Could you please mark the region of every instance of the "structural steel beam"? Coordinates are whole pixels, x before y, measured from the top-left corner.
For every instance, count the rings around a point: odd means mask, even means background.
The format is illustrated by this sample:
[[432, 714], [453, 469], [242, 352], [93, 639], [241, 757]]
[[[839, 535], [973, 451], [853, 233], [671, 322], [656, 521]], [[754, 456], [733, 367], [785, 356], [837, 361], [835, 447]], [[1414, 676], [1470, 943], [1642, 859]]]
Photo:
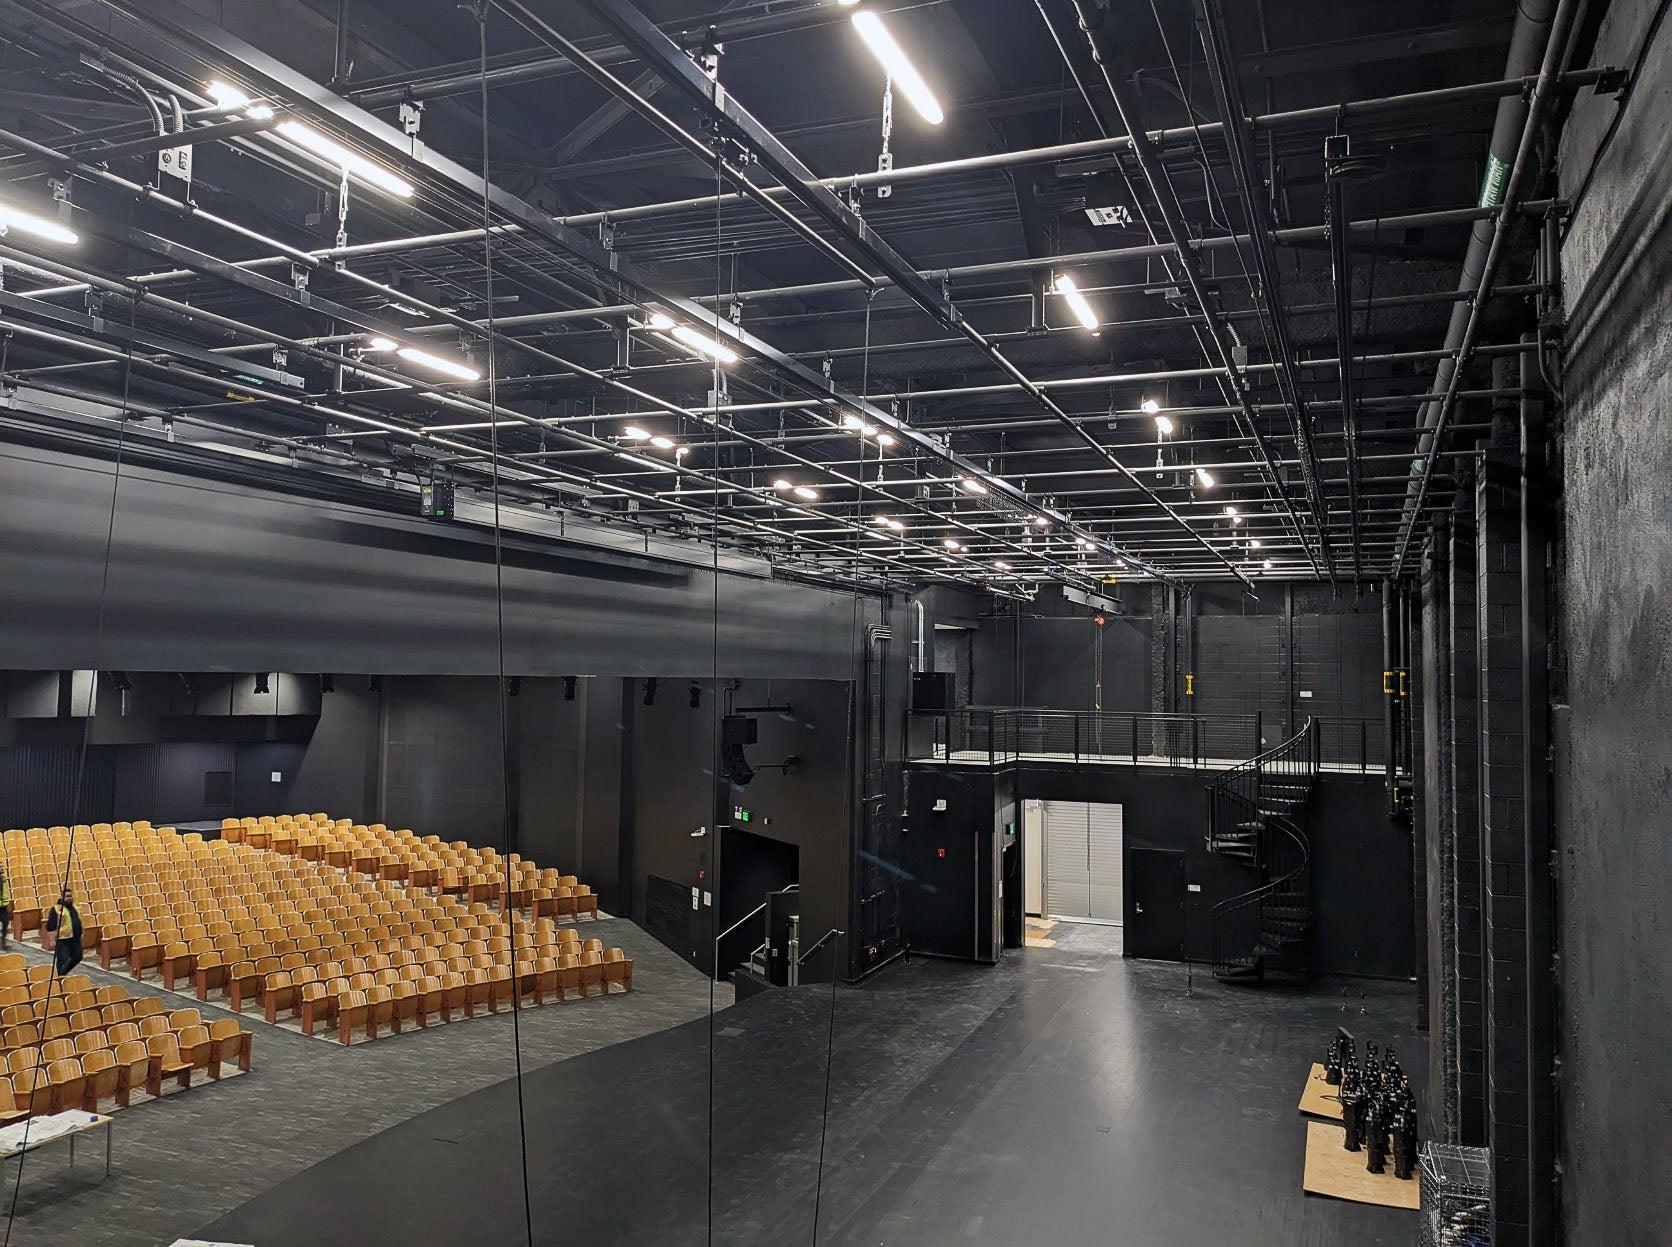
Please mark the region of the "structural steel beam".
[[[175, 0], [98, 0], [102, 4], [142, 25], [166, 31], [176, 47], [253, 85], [252, 93], [328, 126], [357, 146], [396, 166], [432, 179], [470, 204], [486, 201], [495, 213], [622, 290], [640, 309], [657, 307], [675, 319], [701, 331], [714, 333], [744, 356], [765, 367], [796, 388], [819, 398], [835, 411], [849, 410], [909, 443], [918, 452], [984, 484], [992, 494], [1030, 514], [1043, 516], [1057, 529], [1108, 545], [1060, 511], [1048, 506], [862, 398], [840, 389], [829, 379], [760, 338], [709, 313], [701, 304], [664, 289], [632, 262], [547, 215], [515, 195], [390, 126]], [[1165, 570], [1138, 556], [1124, 556], [1151, 575], [1167, 580]], [[840, 423], [834, 415], [826, 417], [832, 428]]]
[[[1228, 32], [1218, 0], [1199, 0], [1202, 12], [1201, 32], [1220, 109], [1233, 173], [1238, 186], [1259, 280], [1254, 296], [1264, 305], [1279, 386], [1286, 401], [1304, 487], [1317, 530], [1319, 553], [1326, 576], [1334, 582], [1334, 566], [1328, 531], [1322, 520], [1327, 511], [1312, 444], [1312, 418], [1301, 387], [1293, 341], [1282, 300], [1281, 277], [1264, 203], [1263, 180], [1255, 159]], [[1205, 323], [1211, 334], [1213, 310], [1203, 303]]]
[[[580, 4], [699, 107], [704, 107], [728, 127], [796, 201], [815, 214], [852, 253], [875, 265], [899, 289], [943, 327], [960, 334], [1044, 408], [1209, 550], [1238, 578], [1249, 584], [1245, 575], [1113, 455], [1078, 424], [962, 316], [944, 288], [933, 288], [910, 263], [810, 171], [776, 136], [626, 0], [579, 0]], [[497, 0], [500, 5], [526, 23], [528, 19], [539, 22], [520, 0]], [[1116, 553], [1142, 566], [1147, 561], [1124, 550]]]

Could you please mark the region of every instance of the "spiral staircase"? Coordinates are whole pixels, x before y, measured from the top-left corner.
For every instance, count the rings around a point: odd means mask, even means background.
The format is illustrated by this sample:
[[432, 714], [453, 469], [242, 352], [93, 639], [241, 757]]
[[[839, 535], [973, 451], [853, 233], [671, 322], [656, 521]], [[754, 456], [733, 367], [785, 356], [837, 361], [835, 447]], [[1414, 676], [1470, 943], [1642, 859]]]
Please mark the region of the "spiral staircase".
[[1251, 890], [1216, 904], [1211, 913], [1213, 974], [1221, 980], [1262, 985], [1269, 975], [1307, 975], [1312, 925], [1311, 846], [1306, 830], [1307, 804], [1319, 770], [1318, 727], [1311, 717], [1299, 731], [1275, 747], [1218, 775], [1208, 786], [1209, 810], [1208, 850], [1246, 865], [1259, 881]]

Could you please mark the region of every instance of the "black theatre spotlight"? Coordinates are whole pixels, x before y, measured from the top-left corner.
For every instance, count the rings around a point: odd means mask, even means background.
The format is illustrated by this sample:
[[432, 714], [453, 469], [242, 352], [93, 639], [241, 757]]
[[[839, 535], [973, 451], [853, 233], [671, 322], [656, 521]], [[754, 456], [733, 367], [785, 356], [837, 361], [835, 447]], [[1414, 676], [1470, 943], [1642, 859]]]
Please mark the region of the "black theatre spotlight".
[[254, 693], [259, 694], [268, 694], [271, 692], [270, 685], [270, 673], [257, 673], [254, 677]]
[[700, 684], [693, 682], [689, 685], [689, 706], [693, 709], [699, 709], [701, 705], [701, 700], [702, 690]]
[[654, 705], [659, 681], [656, 677], [644, 680], [643, 705], [648, 707]]
[[577, 677], [573, 676], [562, 677], [563, 687], [563, 700], [568, 701], [574, 701], [576, 696]]

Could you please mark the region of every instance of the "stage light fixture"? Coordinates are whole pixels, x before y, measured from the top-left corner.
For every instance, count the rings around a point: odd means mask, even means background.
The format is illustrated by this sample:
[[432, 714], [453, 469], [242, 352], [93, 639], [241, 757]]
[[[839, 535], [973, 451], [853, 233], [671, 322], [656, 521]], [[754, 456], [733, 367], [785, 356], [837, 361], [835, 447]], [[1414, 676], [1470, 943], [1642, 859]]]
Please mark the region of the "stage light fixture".
[[1140, 404], [1140, 409], [1144, 414], [1153, 415], [1159, 414], [1161, 410], [1161, 406], [1159, 402], [1152, 398], [1144, 398]]
[[1215, 484], [1215, 479], [1210, 472], [1203, 468], [1196, 468], [1196, 475], [1202, 486], [1206, 488], [1212, 488]]
[[976, 495], [983, 495], [988, 492], [986, 486], [974, 478], [968, 477], [962, 477], [959, 483], [966, 492]]
[[700, 709], [701, 705], [701, 696], [702, 690], [700, 685], [694, 682], [688, 686], [688, 704], [691, 709]]
[[651, 440], [652, 435], [645, 430], [636, 426], [629, 425], [622, 429], [621, 435], [628, 440], [635, 441], [647, 441]]
[[1157, 415], [1155, 421], [1158, 433], [1164, 437], [1172, 434], [1174, 430], [1174, 425], [1172, 420], [1168, 417], [1164, 415]]
[[644, 680], [642, 704], [647, 707], [654, 705], [659, 684], [659, 680], [654, 677]]
[[817, 501], [819, 497], [818, 493], [815, 489], [805, 486], [795, 486], [792, 491], [796, 496], [807, 501]]
[[574, 701], [576, 696], [577, 677], [571, 675], [562, 677], [563, 687], [563, 700], [568, 701]]

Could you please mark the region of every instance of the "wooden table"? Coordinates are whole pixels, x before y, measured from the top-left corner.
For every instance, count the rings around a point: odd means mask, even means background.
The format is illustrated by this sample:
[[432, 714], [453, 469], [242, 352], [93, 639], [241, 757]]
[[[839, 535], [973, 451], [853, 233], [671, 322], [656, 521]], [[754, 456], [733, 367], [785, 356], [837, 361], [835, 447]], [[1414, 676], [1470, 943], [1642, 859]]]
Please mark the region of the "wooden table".
[[91, 1130], [103, 1128], [105, 1132], [105, 1175], [109, 1175], [111, 1166], [112, 1134], [111, 1125], [113, 1118], [108, 1115], [72, 1110], [76, 1115], [85, 1119], [69, 1131], [57, 1134], [38, 1142], [31, 1140], [24, 1144], [0, 1151], [0, 1162], [10, 1159], [52, 1144], [68, 1140], [71, 1167], [74, 1163], [76, 1137]]

